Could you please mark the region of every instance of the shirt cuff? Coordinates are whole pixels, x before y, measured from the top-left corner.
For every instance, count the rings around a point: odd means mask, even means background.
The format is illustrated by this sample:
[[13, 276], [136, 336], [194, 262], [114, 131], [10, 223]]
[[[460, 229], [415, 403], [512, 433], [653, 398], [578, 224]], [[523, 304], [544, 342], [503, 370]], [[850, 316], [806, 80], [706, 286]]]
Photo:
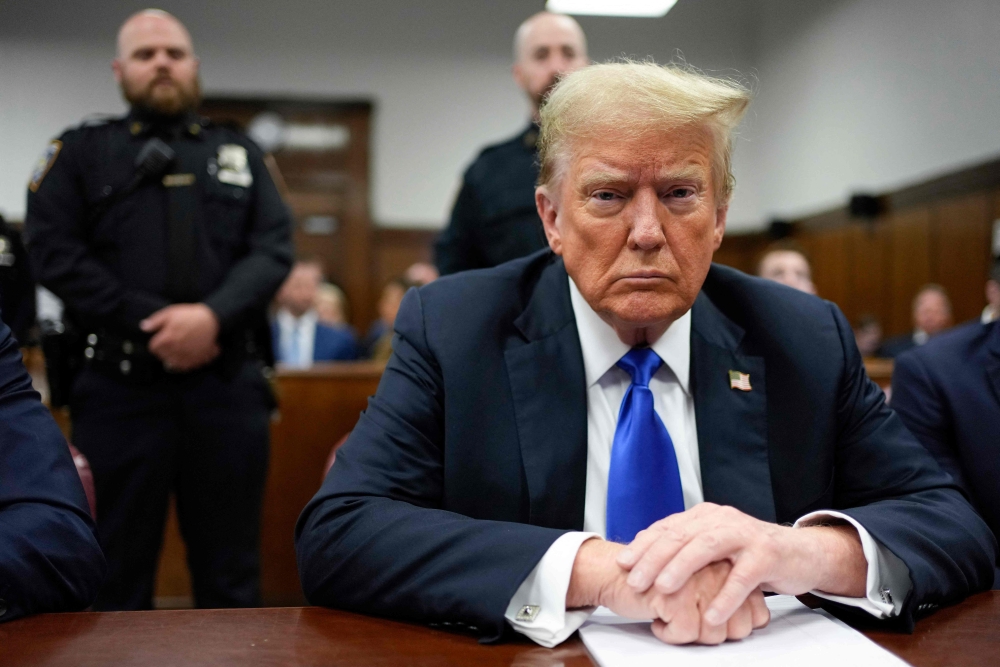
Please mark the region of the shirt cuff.
[[565, 604], [573, 566], [579, 547], [588, 539], [601, 537], [595, 533], [569, 532], [561, 536], [552, 544], [538, 563], [525, 579], [512, 597], [505, 614], [505, 618], [515, 631], [526, 636], [544, 647], [551, 648], [563, 642], [587, 620], [595, 607], [567, 610]]
[[796, 521], [793, 527], [815, 526], [831, 519], [843, 520], [853, 526], [858, 532], [862, 545], [864, 555], [868, 564], [866, 583], [866, 598], [856, 598], [833, 595], [816, 591], [810, 591], [813, 595], [845, 605], [859, 608], [881, 619], [897, 616], [912, 586], [908, 566], [887, 548], [876, 541], [861, 524], [848, 515], [834, 511], [818, 511], [807, 514]]

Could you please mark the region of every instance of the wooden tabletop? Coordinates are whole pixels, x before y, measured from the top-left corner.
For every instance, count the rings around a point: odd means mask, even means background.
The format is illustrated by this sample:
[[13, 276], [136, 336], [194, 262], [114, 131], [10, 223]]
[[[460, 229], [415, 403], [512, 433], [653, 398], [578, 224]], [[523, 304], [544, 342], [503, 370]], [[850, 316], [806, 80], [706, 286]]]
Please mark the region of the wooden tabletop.
[[[6, 667], [103, 666], [134, 665], [162, 667], [211, 665], [215, 667], [301, 666], [464, 665], [539, 667], [548, 666], [582, 667], [594, 664], [579, 639], [573, 638], [554, 650], [540, 648], [524, 639], [496, 646], [481, 646], [474, 637], [420, 626], [312, 607], [233, 610], [192, 610], [41, 615], [0, 625], [0, 663]], [[913, 636], [866, 629], [865, 634], [917, 667], [945, 665], [996, 665], [1000, 659], [1000, 591], [976, 596], [919, 622]]]

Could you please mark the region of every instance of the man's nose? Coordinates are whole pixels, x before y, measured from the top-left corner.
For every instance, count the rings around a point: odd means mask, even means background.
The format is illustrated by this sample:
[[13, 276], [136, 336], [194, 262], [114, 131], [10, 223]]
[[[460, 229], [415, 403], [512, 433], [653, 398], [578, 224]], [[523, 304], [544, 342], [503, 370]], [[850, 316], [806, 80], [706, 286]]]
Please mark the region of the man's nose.
[[631, 229], [628, 242], [631, 247], [641, 250], [653, 250], [663, 245], [666, 241], [662, 222], [659, 215], [659, 200], [655, 195], [647, 193], [641, 193], [632, 200], [630, 207]]

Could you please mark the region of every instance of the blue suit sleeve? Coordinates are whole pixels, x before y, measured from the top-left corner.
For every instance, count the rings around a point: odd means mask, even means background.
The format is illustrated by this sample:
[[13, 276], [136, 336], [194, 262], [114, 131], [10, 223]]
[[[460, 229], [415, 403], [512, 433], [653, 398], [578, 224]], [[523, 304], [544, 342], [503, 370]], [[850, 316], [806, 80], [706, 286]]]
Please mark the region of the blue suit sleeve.
[[488, 639], [497, 640], [506, 630], [504, 614], [512, 595], [555, 540], [566, 531], [521, 524], [474, 519], [445, 510], [444, 382], [441, 369], [426, 342], [420, 291], [410, 290], [398, 311], [393, 353], [378, 388], [321, 488], [300, 516], [296, 530], [299, 571], [306, 596], [313, 603], [379, 615], [428, 622], [447, 622], [473, 627]]
[[993, 566], [997, 545], [988, 527], [958, 490], [953, 481], [938, 465], [885, 403], [883, 392], [867, 377], [849, 325], [838, 309], [831, 305], [844, 352], [845, 363], [838, 400], [839, 422], [842, 426], [835, 465], [837, 470], [835, 495], [838, 507], [861, 523], [877, 541], [906, 563], [913, 586], [900, 614], [904, 628], [912, 629], [916, 612], [958, 602], [973, 593], [989, 589], [993, 580]]
[[37, 612], [75, 611], [89, 606], [96, 596], [105, 574], [105, 561], [97, 542], [84, 491], [64, 438], [49, 412], [41, 403], [20, 360], [20, 355], [8, 328], [0, 322], [0, 594], [1, 622]]
[[968, 488], [958, 459], [954, 453], [951, 418], [940, 393], [929, 376], [928, 371], [920, 356], [911, 351], [900, 356], [895, 363], [893, 375], [893, 407], [909, 430], [934, 457], [942, 468], [951, 475], [968, 495]]

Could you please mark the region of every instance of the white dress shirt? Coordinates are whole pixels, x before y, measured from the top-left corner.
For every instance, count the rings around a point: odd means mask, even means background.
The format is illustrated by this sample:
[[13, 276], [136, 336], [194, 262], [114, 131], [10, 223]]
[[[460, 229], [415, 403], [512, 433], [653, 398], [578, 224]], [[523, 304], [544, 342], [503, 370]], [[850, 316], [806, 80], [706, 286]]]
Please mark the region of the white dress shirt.
[[[569, 637], [589, 616], [594, 609], [565, 610], [565, 600], [574, 561], [580, 545], [588, 539], [605, 536], [608, 477], [612, 445], [621, 403], [631, 382], [630, 375], [615, 365], [630, 349], [588, 304], [570, 278], [571, 301], [581, 342], [587, 388], [588, 448], [584, 524], [584, 532], [570, 532], [557, 539], [512, 597], [505, 616], [515, 630], [544, 646], [555, 646]], [[649, 387], [654, 399], [654, 409], [666, 427], [674, 444], [686, 510], [704, 501], [701, 474], [694, 401], [690, 391], [691, 315], [689, 311], [670, 326], [651, 347], [664, 362], [650, 380]], [[880, 545], [856, 521], [836, 511], [813, 512], [798, 520], [796, 526], [837, 518], [846, 520], [858, 530], [868, 565], [867, 598], [845, 598], [818, 593], [822, 597], [862, 608], [880, 618], [897, 614], [910, 587], [908, 568], [896, 556]]]
[[[313, 363], [314, 347], [317, 319], [317, 314], [315, 310], [310, 310], [297, 318], [286, 309], [282, 308], [277, 312], [276, 319], [279, 330], [278, 352], [280, 361], [289, 366], [301, 368], [309, 368]], [[293, 340], [297, 342], [297, 346], [293, 344]]]

